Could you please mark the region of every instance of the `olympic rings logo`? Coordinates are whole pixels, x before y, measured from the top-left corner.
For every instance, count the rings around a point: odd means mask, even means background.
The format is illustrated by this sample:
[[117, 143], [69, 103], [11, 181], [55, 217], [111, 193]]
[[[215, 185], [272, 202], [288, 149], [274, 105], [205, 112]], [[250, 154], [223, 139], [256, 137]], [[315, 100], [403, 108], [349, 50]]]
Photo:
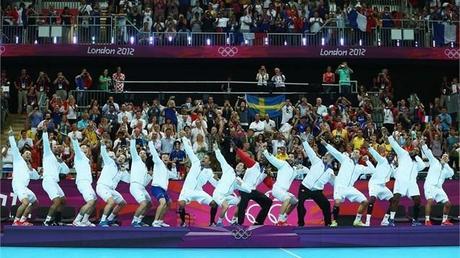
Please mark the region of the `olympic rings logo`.
[[238, 52], [238, 48], [234, 47], [230, 47], [226, 46], [227, 47], [219, 47], [218, 49], [218, 53], [223, 57], [231, 57], [235, 56]]
[[5, 54], [6, 50], [5, 46], [0, 46], [0, 57], [4, 52]]
[[452, 59], [456, 59], [460, 58], [460, 49], [446, 49], [445, 48], [444, 53], [448, 58]]
[[234, 238], [238, 240], [245, 240], [251, 237], [252, 233], [250, 230], [246, 230], [243, 228], [236, 228], [237, 229], [233, 229], [231, 232]]

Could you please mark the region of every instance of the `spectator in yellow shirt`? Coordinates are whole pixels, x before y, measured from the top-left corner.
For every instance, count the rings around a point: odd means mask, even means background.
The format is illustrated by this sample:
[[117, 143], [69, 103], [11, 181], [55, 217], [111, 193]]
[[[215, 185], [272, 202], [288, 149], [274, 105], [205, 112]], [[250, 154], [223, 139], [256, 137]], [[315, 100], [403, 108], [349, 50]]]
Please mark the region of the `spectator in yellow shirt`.
[[278, 159], [283, 160], [287, 160], [289, 157], [287, 153], [286, 152], [286, 148], [285, 146], [282, 146], [278, 147], [276, 156], [274, 156]]
[[360, 129], [359, 128], [357, 135], [353, 138], [352, 143], [354, 151], [355, 150], [360, 150], [361, 146], [364, 144], [365, 140], [363, 136], [363, 131]]
[[335, 138], [339, 137], [342, 138], [345, 143], [349, 142], [348, 141], [348, 132], [347, 130], [343, 128], [343, 124], [340, 121], [338, 124], [337, 122], [336, 128], [332, 132], [333, 137]]

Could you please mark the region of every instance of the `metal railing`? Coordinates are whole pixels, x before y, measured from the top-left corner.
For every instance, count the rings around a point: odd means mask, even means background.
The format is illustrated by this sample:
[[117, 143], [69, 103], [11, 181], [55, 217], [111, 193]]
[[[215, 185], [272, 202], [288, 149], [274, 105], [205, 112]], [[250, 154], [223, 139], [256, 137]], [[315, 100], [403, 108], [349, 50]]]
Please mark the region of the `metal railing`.
[[[407, 47], [431, 47], [458, 46], [458, 42], [452, 42], [448, 44], [434, 44], [434, 24], [442, 21], [393, 20], [390, 27], [377, 27], [365, 32], [346, 26], [346, 21], [333, 19], [328, 20], [316, 33], [255, 33], [251, 37], [239, 32], [178, 32], [174, 31], [164, 32], [145, 32], [134, 26], [126, 16], [114, 15], [97, 17], [83, 16], [74, 17], [73, 24], [62, 25], [60, 17], [37, 17], [37, 24], [24, 26], [12, 25], [1, 25], [1, 43], [9, 44], [122, 44], [162, 46], [233, 46], [238, 45], [259, 46], [373, 46], [388, 47], [392, 46]], [[458, 22], [442, 22], [446, 24], [455, 24], [459, 29]]]

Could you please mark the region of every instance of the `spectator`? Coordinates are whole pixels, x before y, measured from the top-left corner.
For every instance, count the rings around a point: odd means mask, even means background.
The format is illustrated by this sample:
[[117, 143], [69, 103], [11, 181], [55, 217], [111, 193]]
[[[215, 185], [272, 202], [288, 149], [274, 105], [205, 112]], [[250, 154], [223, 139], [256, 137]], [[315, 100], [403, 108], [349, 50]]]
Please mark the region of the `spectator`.
[[24, 107], [27, 103], [27, 93], [33, 85], [33, 82], [31, 78], [28, 74], [26, 69], [22, 69], [21, 72], [20, 76], [18, 78], [15, 83], [15, 87], [18, 93], [18, 104], [17, 102], [18, 108], [18, 114], [20, 114], [24, 111], [25, 111]]
[[165, 132], [165, 138], [164, 136], [161, 140], [161, 153], [171, 154], [175, 140], [172, 136], [172, 131], [169, 127]]
[[322, 104], [322, 100], [321, 98], [317, 98], [316, 101], [316, 107], [315, 105], [316, 110], [316, 114], [320, 116], [323, 116], [324, 114], [328, 114], [328, 111], [326, 106]]
[[109, 75], [108, 69], [104, 69], [103, 74], [102, 73], [99, 77], [99, 87], [98, 89], [102, 91], [109, 91], [111, 84], [112, 80], [110, 76]]
[[447, 109], [446, 108], [442, 108], [441, 110], [441, 114], [438, 115], [438, 116], [440, 120], [441, 130], [443, 132], [446, 136], [449, 131], [450, 127], [452, 123], [452, 119], [450, 115], [447, 113]]
[[352, 69], [348, 67], [347, 62], [344, 62], [337, 68], [335, 73], [339, 75], [339, 86], [342, 94], [343, 94], [348, 98], [351, 94], [351, 87], [350, 74], [354, 72], [353, 71]]
[[322, 82], [326, 84], [331, 84], [335, 83], [335, 75], [332, 71], [332, 70], [331, 66], [328, 66], [325, 73], [323, 73]]
[[185, 163], [186, 165], [186, 156], [185, 151], [181, 150], [181, 145], [180, 141], [175, 141], [174, 144], [174, 148], [169, 157], [172, 162], [175, 163], [177, 171], [178, 171], [182, 178], [184, 177], [186, 170]]
[[256, 74], [257, 85], [260, 86], [267, 86], [267, 83], [269, 79], [269, 75], [266, 71], [265, 66], [262, 65], [259, 69], [257, 75]]
[[62, 72], [58, 72], [57, 75], [57, 76], [53, 83], [54, 87], [54, 90], [57, 95], [58, 96], [63, 100], [67, 99], [67, 96], [69, 88], [70, 83], [67, 79], [63, 74]]
[[78, 130], [82, 130], [86, 129], [89, 125], [89, 115], [86, 111], [85, 113], [83, 113], [80, 120], [78, 121], [77, 126]]
[[312, 16], [309, 20], [310, 26], [310, 32], [312, 33], [316, 33], [320, 31], [323, 24], [324, 23], [322, 18], [320, 16], [319, 18], [319, 13], [316, 11], [315, 10], [313, 17]]
[[286, 99], [281, 109], [282, 114], [281, 125], [282, 125], [288, 122], [294, 116], [293, 111], [294, 113], [294, 108], [290, 100], [291, 99]]
[[270, 118], [269, 114], [265, 114], [265, 119], [263, 120], [264, 126], [264, 132], [273, 133], [276, 131], [276, 124], [274, 120], [270, 119]]
[[264, 121], [263, 123], [260, 119], [260, 115], [259, 114], [255, 114], [255, 120], [250, 124], [249, 128], [253, 130], [254, 132], [254, 136], [256, 136], [256, 137], [260, 134], [264, 133]]
[[285, 82], [286, 78], [282, 72], [281, 72], [279, 68], [275, 68], [274, 70], [275, 74], [272, 78], [271, 80], [274, 84], [274, 87], [279, 90], [285, 91]]
[[76, 89], [81, 91], [82, 90], [86, 90], [91, 88], [92, 84], [92, 78], [88, 71], [84, 68], [80, 74], [75, 77]]
[[22, 152], [24, 148], [31, 150], [33, 147], [33, 143], [32, 139], [27, 136], [27, 131], [25, 130], [21, 130], [21, 137], [17, 143], [17, 146], [20, 152]]
[[126, 74], [122, 73], [121, 67], [117, 67], [116, 71], [112, 76], [112, 78], [114, 82], [114, 89], [116, 93], [121, 93], [124, 91], [124, 87], [125, 75]]
[[146, 128], [147, 124], [147, 123], [142, 117], [142, 112], [138, 110], [136, 113], [135, 118], [131, 120], [130, 126], [134, 129], [138, 124], [138, 123], [142, 123], [141, 124], [142, 129]]
[[273, 139], [271, 143], [272, 145], [272, 151], [273, 155], [277, 155], [278, 152], [281, 147], [286, 147], [286, 142], [284, 137], [282, 133], [280, 132], [279, 132], [275, 134], [275, 139]]

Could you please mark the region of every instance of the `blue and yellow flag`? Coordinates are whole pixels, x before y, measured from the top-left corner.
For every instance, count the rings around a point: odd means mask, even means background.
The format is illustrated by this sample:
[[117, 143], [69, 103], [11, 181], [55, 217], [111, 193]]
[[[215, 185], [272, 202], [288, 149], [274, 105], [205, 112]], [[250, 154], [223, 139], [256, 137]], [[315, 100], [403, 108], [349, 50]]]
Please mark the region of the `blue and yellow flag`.
[[252, 95], [246, 95], [246, 99], [249, 109], [250, 115], [253, 116], [256, 114], [263, 116], [267, 113], [271, 118], [281, 116], [281, 111], [282, 105], [285, 100], [285, 95], [281, 95], [266, 97], [260, 97]]

